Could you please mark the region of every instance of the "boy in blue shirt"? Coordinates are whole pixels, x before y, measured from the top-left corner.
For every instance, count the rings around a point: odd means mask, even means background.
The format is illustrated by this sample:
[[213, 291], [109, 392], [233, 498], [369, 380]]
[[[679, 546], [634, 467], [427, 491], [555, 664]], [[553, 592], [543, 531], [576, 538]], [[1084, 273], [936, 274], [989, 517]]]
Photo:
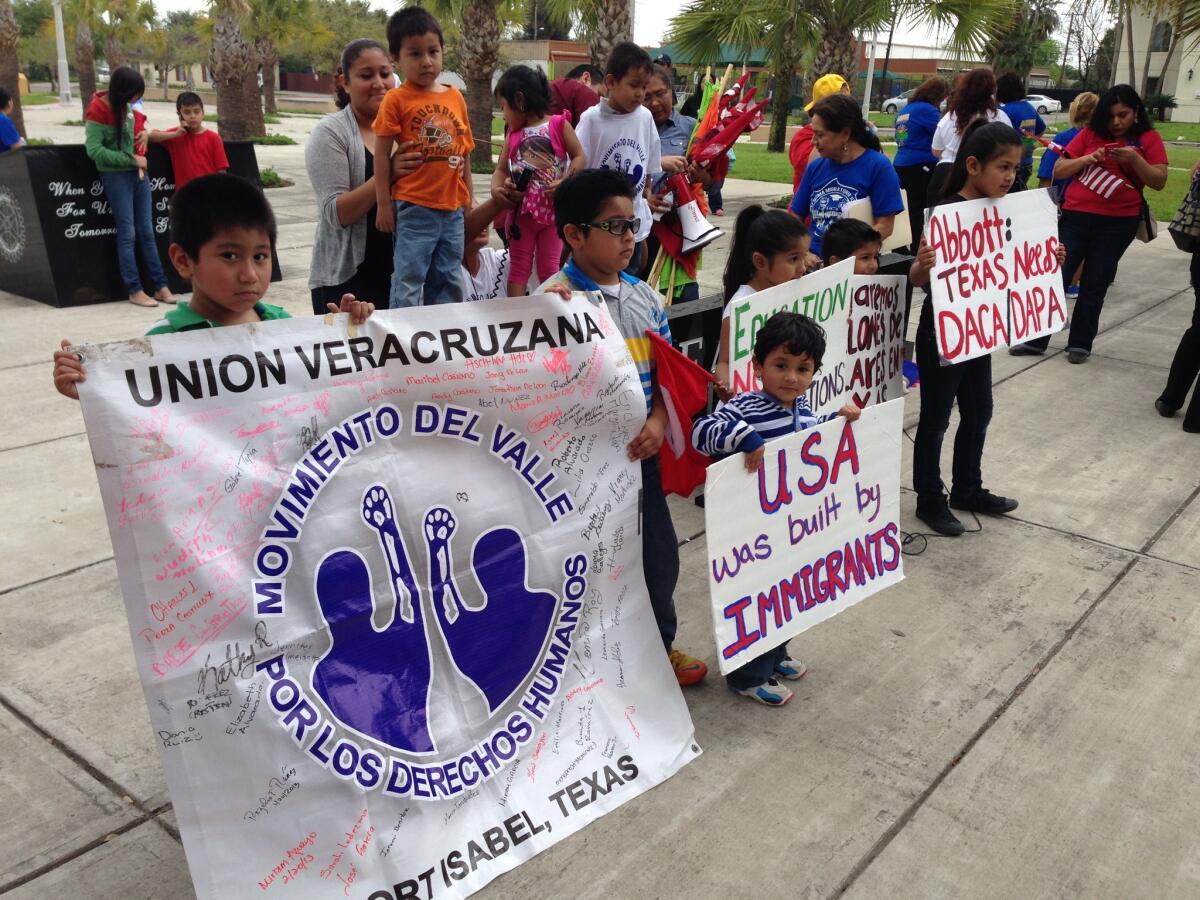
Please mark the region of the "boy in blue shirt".
[[[745, 465], [748, 472], [757, 472], [764, 456], [766, 441], [807, 429], [842, 415], [853, 423], [862, 411], [850, 402], [834, 413], [817, 416], [812, 413], [805, 395], [821, 363], [826, 345], [824, 330], [808, 316], [786, 311], [773, 315], [756, 334], [753, 352], [753, 366], [763, 390], [741, 393], [714, 413], [695, 420], [691, 439], [696, 449], [709, 456], [724, 457], [739, 451], [745, 453]], [[727, 686], [734, 692], [769, 706], [783, 706], [793, 695], [775, 676], [796, 681], [808, 671], [802, 662], [789, 656], [786, 641], [726, 675]]]
[[1038, 143], [1036, 137], [1041, 136], [1046, 130], [1045, 122], [1030, 103], [1024, 99], [1026, 95], [1025, 87], [1019, 75], [1013, 72], [1008, 72], [1000, 76], [997, 81], [997, 102], [1023, 140], [1023, 151], [1020, 165], [1010, 192], [1022, 191], [1028, 188], [1028, 181], [1033, 169], [1033, 155]]
[[23, 146], [25, 142], [16, 128], [10, 117], [13, 107], [13, 97], [6, 89], [0, 88], [0, 153]]
[[538, 288], [538, 293], [550, 292], [568, 296], [574, 291], [585, 291], [594, 302], [604, 300], [636, 363], [646, 400], [648, 416], [644, 426], [627, 447], [628, 458], [642, 463], [642, 541], [644, 573], [653, 613], [679, 685], [697, 684], [708, 673], [704, 662], [672, 648], [678, 624], [673, 597], [679, 571], [678, 542], [662, 487], [658, 459], [667, 423], [667, 410], [656, 383], [653, 351], [646, 332], [649, 328], [670, 341], [670, 332], [660, 295], [625, 270], [633, 253], [640, 221], [634, 214], [635, 189], [632, 180], [619, 169], [586, 169], [564, 179], [554, 193], [556, 228], [572, 255], [562, 270]]

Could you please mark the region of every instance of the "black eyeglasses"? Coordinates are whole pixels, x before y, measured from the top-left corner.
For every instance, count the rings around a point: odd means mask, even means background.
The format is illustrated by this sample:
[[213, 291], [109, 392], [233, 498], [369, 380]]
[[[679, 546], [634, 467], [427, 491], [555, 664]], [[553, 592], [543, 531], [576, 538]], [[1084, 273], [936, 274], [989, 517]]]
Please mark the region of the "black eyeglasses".
[[628, 232], [636, 232], [640, 229], [641, 221], [638, 217], [626, 219], [614, 218], [600, 222], [580, 223], [576, 226], [582, 229], [596, 228], [607, 232], [614, 236], [620, 236]]

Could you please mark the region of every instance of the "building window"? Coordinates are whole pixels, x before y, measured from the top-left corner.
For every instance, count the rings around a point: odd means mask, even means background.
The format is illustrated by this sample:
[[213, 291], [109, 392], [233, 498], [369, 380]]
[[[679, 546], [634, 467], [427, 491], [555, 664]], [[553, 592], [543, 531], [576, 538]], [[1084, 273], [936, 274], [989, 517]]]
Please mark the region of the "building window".
[[1166, 22], [1158, 22], [1154, 27], [1151, 36], [1150, 52], [1165, 52], [1169, 50], [1172, 36], [1172, 31], [1170, 23]]

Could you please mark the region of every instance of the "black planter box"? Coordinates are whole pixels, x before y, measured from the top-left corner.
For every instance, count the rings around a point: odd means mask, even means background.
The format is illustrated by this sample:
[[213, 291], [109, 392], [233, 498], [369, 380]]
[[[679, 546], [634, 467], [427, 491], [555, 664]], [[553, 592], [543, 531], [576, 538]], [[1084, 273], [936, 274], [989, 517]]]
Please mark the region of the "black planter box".
[[[0, 290], [59, 307], [128, 299], [118, 269], [115, 228], [96, 168], [81, 145], [34, 145], [0, 155]], [[171, 290], [175, 293], [190, 293], [190, 283], [179, 276], [168, 258], [168, 204], [174, 192], [174, 179], [169, 159], [164, 149], [152, 144], [148, 155], [157, 248]], [[225, 146], [231, 172], [261, 186], [254, 145], [248, 142], [227, 142]], [[272, 282], [282, 278], [277, 257], [273, 252]]]

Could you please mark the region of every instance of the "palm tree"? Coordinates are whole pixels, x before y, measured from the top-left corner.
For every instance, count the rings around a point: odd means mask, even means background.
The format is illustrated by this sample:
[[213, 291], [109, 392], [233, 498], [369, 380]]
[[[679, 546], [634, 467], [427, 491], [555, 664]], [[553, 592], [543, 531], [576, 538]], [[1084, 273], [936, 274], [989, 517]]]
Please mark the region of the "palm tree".
[[249, 33], [259, 57], [263, 76], [263, 97], [266, 113], [274, 115], [277, 111], [275, 95], [275, 82], [279, 65], [279, 48], [292, 34], [309, 26], [311, 7], [309, 0], [250, 0], [251, 19]]
[[111, 69], [127, 64], [141, 57], [144, 41], [155, 21], [155, 13], [152, 0], [105, 0], [103, 7], [108, 19], [105, 42], [105, 58]]
[[212, 0], [212, 39], [210, 62], [213, 84], [217, 94], [218, 130], [226, 141], [244, 140], [266, 133], [257, 81], [258, 53], [246, 37], [245, 18], [250, 11], [246, 0]]
[[589, 46], [589, 54], [593, 64], [603, 69], [613, 49], [619, 42], [632, 40], [632, 0], [539, 0], [539, 8], [547, 23], [559, 27], [573, 27], [576, 33], [587, 38]]
[[25, 137], [25, 129], [19, 91], [19, 68], [17, 56], [17, 46], [20, 39], [20, 28], [14, 13], [10, 0], [0, 0], [0, 86], [8, 90], [13, 100], [13, 106], [10, 118], [20, 134]]
[[672, 20], [671, 40], [694, 57], [716, 58], [721, 43], [731, 43], [746, 51], [766, 46], [777, 85], [768, 150], [782, 153], [787, 107], [787, 90], [798, 60], [800, 46], [816, 47], [804, 81], [805, 96], [810, 93], [812, 84], [824, 74], [837, 73], [852, 81], [858, 70], [857, 32], [885, 30], [897, 16], [915, 25], [927, 25], [948, 33], [947, 43], [953, 51], [980, 51], [989, 35], [1011, 18], [1015, 0], [801, 0], [694, 0]]
[[95, 47], [95, 37], [92, 26], [98, 21], [98, 7], [97, 0], [69, 0], [66, 8], [74, 25], [75, 32], [74, 43], [76, 69], [79, 76], [80, 98], [84, 115], [96, 90]]
[[616, 45], [622, 42], [631, 40], [633, 24], [631, 0], [594, 0], [596, 7], [595, 24], [589, 36], [589, 51], [593, 65], [603, 68]]
[[1056, 0], [1027, 0], [1013, 12], [1010, 20], [989, 39], [985, 50], [993, 68], [996, 72], [1013, 71], [1026, 78], [1035, 64], [1036, 50], [1059, 26], [1060, 22], [1056, 7]]

